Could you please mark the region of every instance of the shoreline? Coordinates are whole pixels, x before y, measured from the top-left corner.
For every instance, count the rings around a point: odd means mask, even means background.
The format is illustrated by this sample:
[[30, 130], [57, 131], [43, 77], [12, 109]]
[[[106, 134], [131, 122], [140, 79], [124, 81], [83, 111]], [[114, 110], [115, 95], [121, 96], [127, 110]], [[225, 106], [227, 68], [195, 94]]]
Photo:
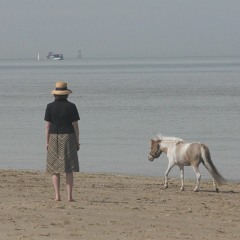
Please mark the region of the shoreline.
[[[79, 173], [76, 172], [75, 174], [83, 174], [110, 175], [114, 175], [134, 177], [153, 178], [155, 178], [164, 179], [164, 175], [160, 175], [148, 174], [129, 173], [115, 172], [93, 172], [81, 171], [81, 168]], [[0, 172], [6, 171], [7, 172], [34, 172], [48, 175], [45, 170], [27, 169], [22, 169], [4, 168], [0, 168]], [[212, 179], [209, 173], [207, 171], [204, 173], [202, 173], [201, 182], [203, 181], [204, 182], [212, 181]], [[189, 176], [185, 173], [184, 177], [184, 181], [196, 181], [196, 178], [194, 174], [192, 177], [187, 177]], [[180, 176], [177, 174], [171, 174], [171, 173], [168, 175], [169, 179], [175, 179], [180, 181]], [[228, 184], [229, 183], [240, 183], [240, 176], [239, 179], [231, 179], [225, 178]]]
[[164, 177], [134, 176], [123, 174], [93, 173], [86, 173], [82, 172], [74, 174], [74, 183], [73, 196], [76, 201], [71, 203], [67, 202], [66, 194], [65, 177], [61, 177], [61, 189], [62, 201], [54, 202], [54, 192], [50, 176], [43, 171], [25, 170], [8, 170], [2, 169], [0, 173], [0, 194], [1, 200], [0, 204], [2, 221], [0, 225], [1, 233], [5, 240], [16, 239], [67, 239], [71, 240], [80, 239], [102, 239], [106, 240], [123, 239], [131, 240], [162, 239], [214, 239], [240, 239], [240, 217], [239, 212], [240, 190], [240, 183], [230, 182], [221, 186], [218, 193], [214, 192], [211, 180], [202, 180], [200, 186], [200, 192], [192, 192], [196, 181], [185, 179], [185, 191], [180, 192], [180, 178], [169, 178], [169, 188], [164, 191], [163, 187]]
[[[77, 172], [73, 174], [97, 175], [108, 175], [132, 177], [153, 178], [157, 178], [164, 183], [164, 176], [162, 175], [144, 174], [115, 172], [89, 172], [81, 171], [81, 169], [80, 168], [80, 172]], [[51, 176], [47, 174], [45, 170], [27, 169], [18, 169], [4, 168], [0, 168], [0, 172], [4, 172], [2, 171], [8, 172], [33, 173], [46, 174], [47, 176]], [[201, 180], [200, 187], [202, 182], [210, 182], [213, 180], [208, 172], [206, 172], [207, 176], [202, 174]], [[187, 173], [184, 176], [184, 181], [196, 182], [196, 178], [195, 175], [192, 177], [188, 177]], [[226, 180], [226, 184], [230, 183], [236, 184], [240, 183], [240, 178], [238, 179], [231, 179], [225, 178]], [[175, 175], [170, 173], [168, 177], [170, 178], [168, 179], [174, 179], [180, 183], [180, 178], [181, 177], [176, 174]], [[61, 174], [62, 178], [65, 175]]]

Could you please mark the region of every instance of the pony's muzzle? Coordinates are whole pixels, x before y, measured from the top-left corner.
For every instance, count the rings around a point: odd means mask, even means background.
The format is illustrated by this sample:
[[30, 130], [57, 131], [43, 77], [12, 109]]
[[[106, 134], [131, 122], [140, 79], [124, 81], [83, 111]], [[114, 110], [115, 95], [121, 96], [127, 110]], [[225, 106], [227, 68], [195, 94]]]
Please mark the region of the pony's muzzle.
[[155, 158], [154, 156], [150, 155], [149, 154], [148, 159], [149, 161], [153, 161]]
[[159, 158], [162, 153], [162, 152], [159, 148], [159, 152], [155, 153], [157, 154], [151, 154], [150, 152], [150, 156], [149, 154], [148, 159], [149, 161], [153, 161], [155, 158]]

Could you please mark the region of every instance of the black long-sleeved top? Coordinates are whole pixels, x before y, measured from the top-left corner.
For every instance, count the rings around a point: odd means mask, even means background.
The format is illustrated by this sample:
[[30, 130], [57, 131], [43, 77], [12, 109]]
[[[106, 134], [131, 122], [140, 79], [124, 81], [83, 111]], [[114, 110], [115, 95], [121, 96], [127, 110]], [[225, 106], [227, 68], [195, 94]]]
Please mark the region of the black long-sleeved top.
[[57, 99], [53, 102], [48, 104], [45, 112], [45, 116], [44, 120], [50, 122], [51, 122], [50, 130], [49, 133], [52, 134], [63, 134], [74, 133], [74, 129], [72, 123], [76, 121], [80, 120], [79, 114], [75, 104], [74, 104], [70, 102], [66, 99]]

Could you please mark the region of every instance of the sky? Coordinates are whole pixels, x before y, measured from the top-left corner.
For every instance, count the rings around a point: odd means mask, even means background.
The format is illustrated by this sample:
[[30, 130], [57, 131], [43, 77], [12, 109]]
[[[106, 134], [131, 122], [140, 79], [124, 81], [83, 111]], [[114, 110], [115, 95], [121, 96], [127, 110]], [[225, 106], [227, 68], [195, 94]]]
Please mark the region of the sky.
[[83, 58], [120, 58], [143, 57], [178, 57], [201, 56], [240, 56], [240, 0], [0, 0], [0, 59], [15, 59], [36, 58], [39, 52], [41, 58], [51, 51], [58, 53], [63, 53], [65, 58], [76, 58], [78, 50], [81, 50]]

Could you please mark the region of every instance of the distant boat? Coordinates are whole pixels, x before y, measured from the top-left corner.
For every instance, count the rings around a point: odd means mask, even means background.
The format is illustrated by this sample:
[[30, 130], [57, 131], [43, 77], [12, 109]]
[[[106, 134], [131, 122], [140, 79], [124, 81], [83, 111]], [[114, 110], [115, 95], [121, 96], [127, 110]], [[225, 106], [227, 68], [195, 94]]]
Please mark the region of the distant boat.
[[78, 53], [77, 58], [80, 59], [82, 58], [82, 51], [80, 50], [78, 50]]
[[40, 54], [38, 53], [37, 59], [40, 60]]
[[47, 57], [46, 55], [45, 59], [56, 60], [63, 60], [63, 54], [56, 54], [52, 52], [48, 52]]

